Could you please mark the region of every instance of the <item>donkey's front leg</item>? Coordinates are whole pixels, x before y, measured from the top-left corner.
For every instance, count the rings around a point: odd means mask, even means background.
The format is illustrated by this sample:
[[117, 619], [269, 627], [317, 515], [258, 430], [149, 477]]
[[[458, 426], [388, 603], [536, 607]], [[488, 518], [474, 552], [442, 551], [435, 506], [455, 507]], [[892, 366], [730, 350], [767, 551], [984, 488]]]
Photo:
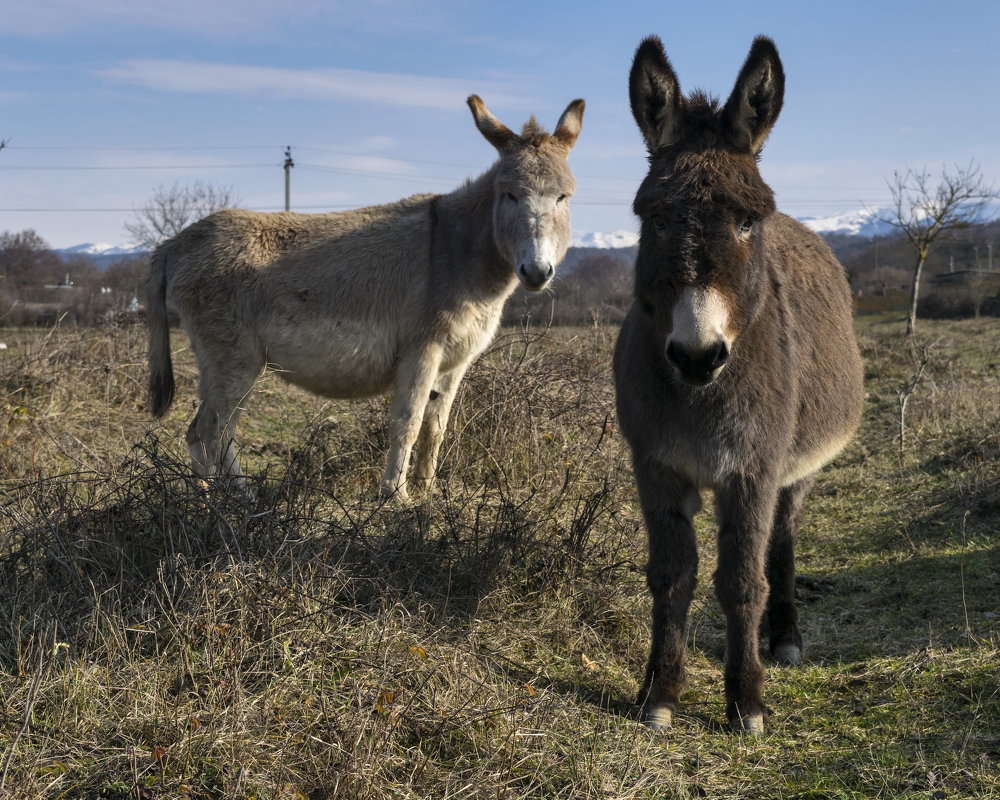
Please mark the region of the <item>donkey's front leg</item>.
[[406, 479], [411, 453], [420, 431], [428, 398], [437, 377], [443, 351], [439, 345], [433, 343], [410, 354], [405, 354], [401, 357], [395, 378], [395, 388], [391, 405], [389, 434], [390, 448], [386, 470], [380, 483], [381, 496], [405, 502], [409, 500], [406, 484]]
[[769, 537], [774, 517], [778, 487], [776, 480], [758, 477], [736, 476], [716, 492], [719, 522], [718, 565], [715, 575], [716, 592], [726, 617], [726, 643], [725, 688], [728, 718], [734, 730], [757, 734], [763, 732], [763, 721], [767, 710], [762, 699], [764, 673], [759, 656], [759, 630], [768, 594], [765, 565]]
[[684, 661], [688, 612], [697, 580], [698, 553], [692, 519], [700, 507], [700, 500], [696, 486], [675, 472], [650, 458], [634, 458], [634, 470], [648, 532], [649, 558], [647, 565], [647, 583], [653, 598], [651, 648], [645, 678], [637, 700], [644, 723], [654, 729], [669, 728], [678, 708], [679, 696], [685, 685]]
[[433, 486], [440, 449], [452, 406], [459, 386], [470, 361], [438, 376], [429, 396], [417, 445], [417, 458], [414, 470], [414, 482], [420, 490], [428, 491]]

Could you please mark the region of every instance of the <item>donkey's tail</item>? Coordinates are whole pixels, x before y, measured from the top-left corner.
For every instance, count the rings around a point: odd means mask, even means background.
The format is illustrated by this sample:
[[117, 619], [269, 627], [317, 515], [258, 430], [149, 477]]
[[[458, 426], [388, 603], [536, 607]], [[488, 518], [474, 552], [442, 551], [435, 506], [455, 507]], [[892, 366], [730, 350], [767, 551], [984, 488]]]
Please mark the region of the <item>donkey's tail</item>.
[[166, 295], [168, 247], [162, 245], [155, 250], [151, 260], [151, 270], [147, 288], [147, 309], [149, 377], [148, 389], [150, 410], [154, 417], [162, 417], [170, 407], [174, 397], [175, 387], [170, 348], [170, 335], [166, 303]]

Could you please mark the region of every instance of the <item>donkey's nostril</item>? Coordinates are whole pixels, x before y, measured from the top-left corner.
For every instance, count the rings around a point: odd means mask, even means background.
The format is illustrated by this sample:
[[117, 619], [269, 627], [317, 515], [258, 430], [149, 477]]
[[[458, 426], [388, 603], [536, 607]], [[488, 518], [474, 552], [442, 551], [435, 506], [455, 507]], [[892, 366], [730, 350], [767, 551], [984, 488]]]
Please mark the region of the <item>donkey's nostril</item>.
[[527, 264], [523, 263], [518, 266], [517, 271], [518, 276], [524, 287], [531, 291], [537, 291], [543, 288], [554, 275], [554, 266], [550, 264], [543, 265], [539, 264], [532, 264]]
[[669, 361], [678, 366], [684, 358], [684, 356], [681, 350], [674, 341], [670, 340], [668, 343], [666, 354]]
[[671, 339], [666, 349], [666, 357], [678, 370], [685, 379], [695, 383], [703, 384], [711, 381], [715, 374], [727, 361], [729, 354], [728, 344], [724, 341], [720, 341], [704, 349], [690, 349]]
[[729, 348], [725, 341], [718, 343], [714, 349], [714, 354], [711, 359], [711, 367], [714, 369], [722, 366], [727, 361], [729, 353]]

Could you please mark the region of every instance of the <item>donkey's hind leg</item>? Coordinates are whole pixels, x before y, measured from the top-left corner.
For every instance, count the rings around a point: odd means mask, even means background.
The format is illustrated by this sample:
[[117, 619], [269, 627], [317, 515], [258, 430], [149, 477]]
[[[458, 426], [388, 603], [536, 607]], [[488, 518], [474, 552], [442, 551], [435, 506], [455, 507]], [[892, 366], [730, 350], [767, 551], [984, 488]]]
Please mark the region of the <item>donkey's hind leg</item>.
[[805, 500], [813, 481], [810, 477], [782, 489], [779, 495], [768, 555], [767, 572], [769, 587], [768, 603], [763, 632], [768, 638], [770, 652], [776, 663], [796, 666], [802, 662], [802, 639], [798, 628], [794, 594], [795, 582], [795, 548]]
[[238, 360], [223, 367], [201, 363], [200, 385], [201, 405], [187, 432], [187, 441], [194, 471], [204, 477], [219, 475], [229, 476], [241, 487], [246, 486], [246, 480], [237, 458], [233, 439], [236, 425], [242, 412], [242, 406], [260, 371], [251, 367], [240, 369]]
[[419, 490], [428, 491], [432, 488], [435, 479], [439, 453], [452, 406], [459, 386], [469, 364], [464, 364], [446, 373], [440, 374], [429, 395], [416, 448], [417, 458], [414, 470], [414, 483]]

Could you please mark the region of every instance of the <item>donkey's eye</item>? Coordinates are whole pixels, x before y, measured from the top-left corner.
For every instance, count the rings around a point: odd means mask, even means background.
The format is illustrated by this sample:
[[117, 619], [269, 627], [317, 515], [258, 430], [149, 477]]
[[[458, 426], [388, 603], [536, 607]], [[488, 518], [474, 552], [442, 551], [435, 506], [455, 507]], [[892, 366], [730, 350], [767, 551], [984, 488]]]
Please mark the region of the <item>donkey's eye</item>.
[[519, 202], [517, 198], [514, 194], [510, 192], [506, 192], [503, 197], [508, 201], [516, 203]]
[[662, 234], [666, 232], [667, 228], [667, 224], [663, 217], [659, 215], [653, 215], [650, 220], [655, 230], [658, 234]]
[[560, 203], [564, 202], [567, 198], [567, 194], [561, 194], [557, 199], [556, 203]]
[[758, 219], [752, 215], [748, 215], [743, 220], [739, 227], [740, 233], [747, 234], [751, 232]]

